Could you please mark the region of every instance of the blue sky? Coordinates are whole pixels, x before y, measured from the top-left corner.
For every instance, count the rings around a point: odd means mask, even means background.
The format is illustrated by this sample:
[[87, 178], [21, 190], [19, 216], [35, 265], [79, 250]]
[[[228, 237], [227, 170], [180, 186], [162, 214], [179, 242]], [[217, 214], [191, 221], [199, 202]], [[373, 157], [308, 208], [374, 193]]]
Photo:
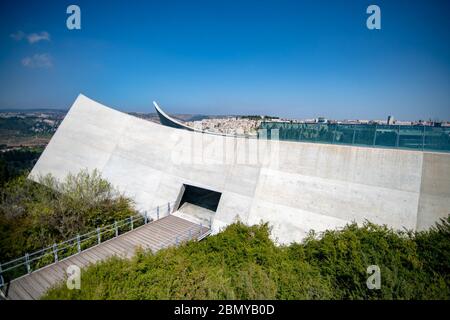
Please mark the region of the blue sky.
[[[389, 114], [403, 120], [433, 119], [450, 120], [450, 2], [445, 0], [427, 1], [363, 1], [357, 0], [337, 1], [218, 1], [66, 1], [2, 1], [0, 5], [0, 108], [69, 107], [80, 92], [107, 105], [126, 111], [153, 112], [151, 101], [156, 100], [170, 113], [243, 114], [266, 114], [309, 119], [320, 115], [337, 119], [383, 119]], [[375, 3], [381, 7], [382, 30], [366, 29], [366, 7]], [[67, 30], [66, 25], [66, 7], [75, 3], [81, 7], [81, 30]]]

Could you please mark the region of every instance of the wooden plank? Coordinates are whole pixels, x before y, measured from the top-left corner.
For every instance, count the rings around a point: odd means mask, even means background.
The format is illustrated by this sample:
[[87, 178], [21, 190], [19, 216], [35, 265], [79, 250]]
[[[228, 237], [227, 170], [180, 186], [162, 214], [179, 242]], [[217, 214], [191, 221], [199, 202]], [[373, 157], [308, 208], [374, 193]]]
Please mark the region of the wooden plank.
[[18, 289], [16, 284], [10, 284], [7, 293], [6, 291], [6, 295], [7, 299], [14, 300], [19, 300], [24, 299], [19, 293], [19, 289]]
[[200, 228], [200, 226], [198, 226], [192, 223], [192, 224], [183, 225], [177, 224], [169, 225], [165, 225], [164, 227], [170, 230], [174, 230], [174, 232], [186, 232], [190, 230], [194, 231], [196, 229]]
[[128, 251], [134, 251], [134, 250], [137, 246], [140, 243], [136, 241], [133, 241], [133, 239], [129, 237], [123, 237], [125, 238], [117, 239], [121, 241], [116, 241], [113, 243], [112, 243], [113, 245], [121, 247], [123, 250]]
[[153, 239], [157, 240], [158, 239], [161, 241], [165, 241], [169, 239], [175, 239], [177, 233], [175, 232], [169, 231], [160, 227], [158, 229], [152, 230], [152, 233], [147, 234], [143, 235], [144, 237], [146, 236]]
[[81, 268], [86, 266], [90, 264], [90, 262], [85, 256], [81, 254], [78, 254], [76, 255], [70, 258], [74, 258], [69, 261], [73, 262], [77, 262], [78, 263], [73, 263]]
[[103, 257], [99, 259], [101, 260], [105, 260], [109, 258], [115, 254], [108, 251], [107, 251], [102, 248], [96, 248], [95, 250], [91, 251], [91, 254], [94, 254], [98, 256], [99, 257]]
[[106, 253], [102, 252], [102, 250], [96, 247], [94, 247], [84, 251], [83, 253], [87, 254], [87, 253], [96, 258], [97, 260], [97, 261], [106, 259], [108, 256]]
[[45, 268], [40, 271], [42, 271], [53, 275], [54, 277], [58, 279], [65, 276], [66, 274], [66, 268], [65, 264], [64, 264], [60, 262], [60, 263], [55, 264]]
[[17, 297], [18, 295], [18, 300], [33, 300], [33, 298], [22, 286], [18, 280], [17, 282], [11, 283], [10, 287], [10, 291], [8, 294], [12, 296], [16, 295]]
[[122, 254], [121, 250], [118, 249], [113, 246], [110, 245], [112, 244], [107, 243], [106, 242], [102, 248], [102, 249], [111, 256], [114, 255], [119, 256], [123, 255]]
[[108, 245], [120, 251], [121, 253], [126, 251], [131, 250], [135, 247], [134, 246], [133, 244], [129, 244], [125, 241], [123, 240], [127, 238], [122, 238], [118, 239], [116, 239], [121, 241], [112, 241], [108, 243]]
[[25, 277], [21, 278], [20, 279], [16, 284], [21, 290], [20, 289], [20, 294], [24, 297], [26, 297], [23, 299], [30, 300], [35, 300], [35, 298], [33, 296], [34, 291], [33, 293], [25, 284], [24, 286], [23, 280]]
[[152, 243], [153, 245], [159, 243], [158, 238], [150, 236], [145, 234], [142, 234], [138, 236], [139, 242], [148, 246], [149, 244], [151, 247]]
[[64, 276], [62, 272], [56, 272], [56, 266], [52, 268], [48, 268], [40, 270], [40, 272], [41, 276], [45, 278], [50, 284], [52, 286], [59, 281], [63, 280]]
[[157, 232], [165, 234], [171, 236], [185, 231], [185, 229], [180, 228], [176, 228], [165, 225], [159, 225], [158, 228], [156, 228], [154, 232]]
[[[164, 225], [161, 225], [160, 228], [160, 230], [164, 231], [170, 234], [181, 234], [188, 233], [189, 228], [175, 228]], [[194, 230], [193, 227], [192, 230]]]
[[78, 257], [77, 257], [74, 256], [69, 259], [65, 260], [66, 263], [68, 263], [68, 266], [73, 265], [75, 265], [81, 268], [83, 267], [85, 263], [84, 260], [83, 260]]
[[166, 237], [167, 238], [161, 237], [154, 237], [154, 238], [147, 240], [150, 244], [152, 246], [154, 246], [158, 248], [162, 246], [161, 245], [169, 242], [170, 241], [175, 241], [175, 239], [170, 239]]
[[83, 251], [83, 255], [84, 255], [88, 257], [94, 262], [96, 263], [97, 262], [104, 259], [102, 258], [104, 257], [100, 257], [95, 254], [92, 250], [88, 250], [84, 252]]
[[186, 227], [197, 226], [197, 224], [182, 218], [172, 215], [170, 217], [170, 223], [165, 224], [168, 225], [176, 225], [182, 227]]
[[26, 278], [31, 281], [31, 285], [34, 285], [35, 289], [43, 289], [44, 291], [49, 287], [51, 286], [51, 282], [50, 282], [45, 278], [43, 276], [44, 273], [42, 271], [38, 271], [40, 272], [37, 272], [33, 275]]
[[145, 241], [156, 242], [160, 242], [160, 240], [164, 240], [167, 239], [167, 236], [162, 234], [159, 234], [155, 232], [151, 233], [153, 234], [146, 234], [144, 233], [140, 235], [139, 234], [139, 238], [143, 239]]
[[175, 221], [171, 223], [162, 223], [157, 225], [158, 228], [162, 228], [177, 232], [185, 230], [186, 228], [193, 227], [196, 225], [194, 224], [187, 224], [189, 225], [180, 224], [176, 221]]
[[37, 274], [33, 277], [28, 277], [24, 278], [24, 286], [25, 284], [33, 288], [37, 293], [37, 295], [34, 295], [33, 298], [37, 299], [45, 293], [50, 286], [51, 285], [47, 284], [39, 274]]
[[24, 277], [22, 278], [21, 278], [18, 284], [21, 285], [24, 290], [34, 299], [36, 299], [33, 297], [39, 296], [39, 291], [43, 289], [35, 289], [35, 286], [30, 283], [30, 277]]
[[31, 300], [33, 299], [31, 295], [24, 289], [23, 288], [19, 281], [21, 281], [19, 280], [17, 281], [15, 281], [10, 284], [8, 295], [12, 295], [11, 296], [15, 295], [19, 297], [19, 300]]
[[67, 275], [67, 268], [75, 263], [73, 263], [73, 260], [71, 260], [67, 259], [65, 260], [59, 261], [59, 262], [51, 266], [52, 269], [53, 267], [56, 271], [57, 269], [59, 274], [60, 273], [64, 275]]
[[33, 274], [28, 278], [32, 280], [38, 281], [41, 286], [45, 289], [52, 285], [52, 281], [43, 275], [47, 274], [41, 270], [40, 270]]
[[84, 258], [84, 259], [88, 261], [88, 264], [96, 263], [99, 260], [94, 258], [93, 257], [85, 252], [81, 253], [80, 256]]
[[24, 283], [24, 285], [32, 286], [38, 293], [38, 295], [33, 296], [34, 299], [38, 299], [47, 292], [47, 290], [56, 284], [58, 282], [52, 281], [54, 282], [48, 282], [48, 280], [45, 280], [44, 275], [44, 271], [43, 273], [41, 269], [40, 271], [35, 274], [34, 275], [27, 278], [28, 282], [29, 283]]
[[133, 251], [135, 252], [138, 247], [140, 247], [144, 248], [144, 249], [150, 245], [152, 240], [147, 238], [141, 237], [139, 237], [139, 242], [137, 239], [133, 239], [132, 243], [130, 239], [125, 239], [123, 240], [130, 244], [133, 243]]
[[138, 245], [140, 242], [140, 235], [137, 231], [136, 233], [130, 234], [125, 237], [121, 238], [119, 242], [123, 242], [124, 240], [130, 243], [134, 246]]
[[166, 241], [169, 237], [169, 236], [163, 233], [157, 231], [153, 231], [151, 235], [145, 234], [141, 235], [141, 237], [145, 239], [147, 241], [159, 242]]
[[115, 255], [121, 257], [126, 256], [127, 256], [129, 251], [132, 251], [133, 253], [132, 246], [131, 249], [121, 245], [122, 245], [116, 242], [117, 243], [109, 243], [109, 246], [115, 250], [119, 252], [120, 253]]
[[153, 249], [159, 246], [160, 242], [153, 238], [142, 238], [141, 242], [145, 243], [146, 248]]

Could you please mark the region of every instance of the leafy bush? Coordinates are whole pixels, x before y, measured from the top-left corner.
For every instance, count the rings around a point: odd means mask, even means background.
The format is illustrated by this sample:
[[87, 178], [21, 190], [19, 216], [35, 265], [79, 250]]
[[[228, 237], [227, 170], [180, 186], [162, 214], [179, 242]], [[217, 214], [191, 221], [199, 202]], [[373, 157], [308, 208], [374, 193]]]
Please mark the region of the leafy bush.
[[109, 182], [103, 179], [97, 171], [89, 172], [84, 170], [75, 175], [70, 174], [62, 181], [58, 181], [50, 175], [39, 178], [39, 184], [28, 179], [23, 175], [7, 183], [0, 191], [0, 261], [3, 262], [61, 241], [92, 230], [97, 227], [113, 223], [116, 220], [124, 219], [136, 213], [133, 208], [133, 202], [115, 190]]
[[[270, 239], [270, 229], [267, 223], [249, 227], [237, 222], [222, 232], [199, 242], [188, 242], [176, 248], [168, 248], [155, 253], [139, 250], [131, 261], [115, 257], [82, 270], [81, 290], [69, 290], [63, 284], [48, 292], [44, 299], [446, 299], [450, 298], [449, 258], [450, 250], [450, 217], [434, 228], [426, 232], [398, 232], [368, 223], [360, 227], [353, 223], [340, 231], [327, 231], [319, 236], [312, 233], [304, 242], [283, 246], [276, 246]], [[381, 268], [381, 290], [369, 290], [366, 285], [368, 266], [374, 264]]]
[[0, 152], [0, 187], [3, 187], [8, 181], [13, 179], [20, 175], [25, 173], [32, 168], [42, 152], [42, 148], [27, 148], [26, 147], [16, 150], [11, 150]]

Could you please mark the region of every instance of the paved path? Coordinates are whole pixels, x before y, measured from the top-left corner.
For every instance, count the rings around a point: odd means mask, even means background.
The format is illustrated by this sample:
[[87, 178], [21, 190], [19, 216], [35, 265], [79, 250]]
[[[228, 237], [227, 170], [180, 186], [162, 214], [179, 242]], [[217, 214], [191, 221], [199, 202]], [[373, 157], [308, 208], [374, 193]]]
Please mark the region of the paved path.
[[11, 281], [8, 291], [7, 299], [18, 300], [32, 300], [39, 299], [51, 287], [63, 281], [67, 278], [66, 268], [71, 265], [76, 265], [82, 268], [108, 258], [114, 255], [129, 258], [133, 256], [137, 248], [150, 249], [155, 252], [163, 247], [175, 244], [175, 240], [178, 236], [179, 242], [184, 241], [189, 239], [189, 229], [193, 239], [198, 239], [199, 235], [206, 235], [209, 229], [204, 226], [200, 232], [200, 226], [184, 219], [171, 215], [147, 224], [90, 248], [85, 250], [80, 253], [67, 258], [26, 275]]

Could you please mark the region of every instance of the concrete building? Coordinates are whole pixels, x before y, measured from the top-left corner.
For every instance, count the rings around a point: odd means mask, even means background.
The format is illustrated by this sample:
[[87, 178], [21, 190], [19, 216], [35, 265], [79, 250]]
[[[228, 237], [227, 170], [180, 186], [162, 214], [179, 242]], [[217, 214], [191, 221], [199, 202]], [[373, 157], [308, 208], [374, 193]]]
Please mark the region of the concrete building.
[[393, 116], [389, 115], [386, 122], [387, 125], [391, 125], [395, 124], [395, 120]]
[[399, 229], [423, 230], [431, 227], [440, 217], [446, 217], [450, 212], [450, 154], [432, 152], [257, 139], [217, 135], [171, 127], [171, 118], [160, 109], [156, 111], [167, 120], [163, 126], [108, 108], [80, 94], [30, 174], [31, 179], [50, 173], [59, 179], [85, 168], [89, 170], [98, 169], [106, 179], [135, 200], [138, 209], [145, 210], [169, 202], [175, 202], [174, 213], [196, 222], [211, 220], [213, 232], [218, 232], [238, 218], [245, 223], [252, 224], [267, 221], [273, 226], [273, 237], [281, 243], [302, 240], [311, 229], [318, 231], [339, 228], [353, 221], [362, 224], [365, 220]]

